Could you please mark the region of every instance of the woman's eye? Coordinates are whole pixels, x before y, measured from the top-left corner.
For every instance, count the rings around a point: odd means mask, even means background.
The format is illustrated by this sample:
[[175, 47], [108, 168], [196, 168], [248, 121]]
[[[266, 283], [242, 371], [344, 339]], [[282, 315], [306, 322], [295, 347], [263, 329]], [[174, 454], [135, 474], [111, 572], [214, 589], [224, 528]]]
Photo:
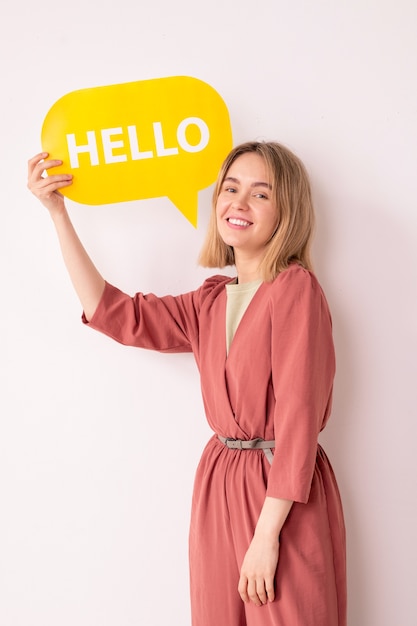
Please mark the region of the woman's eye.
[[228, 187], [226, 188], [225, 189], [226, 192], [234, 193], [236, 190], [234, 188]]
[[267, 199], [267, 196], [266, 195], [262, 193], [257, 193], [255, 197], [262, 199]]

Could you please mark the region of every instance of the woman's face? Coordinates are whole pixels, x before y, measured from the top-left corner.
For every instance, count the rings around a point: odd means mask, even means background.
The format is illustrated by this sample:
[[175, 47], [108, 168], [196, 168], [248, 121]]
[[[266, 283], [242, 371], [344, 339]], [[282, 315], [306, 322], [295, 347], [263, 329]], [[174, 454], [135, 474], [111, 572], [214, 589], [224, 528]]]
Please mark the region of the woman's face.
[[231, 165], [224, 178], [216, 204], [216, 214], [218, 231], [223, 241], [234, 249], [235, 254], [242, 254], [246, 256], [261, 257], [278, 224], [278, 212], [275, 200], [275, 195], [272, 191], [271, 178], [268, 168], [263, 158], [259, 154], [252, 152], [241, 154]]

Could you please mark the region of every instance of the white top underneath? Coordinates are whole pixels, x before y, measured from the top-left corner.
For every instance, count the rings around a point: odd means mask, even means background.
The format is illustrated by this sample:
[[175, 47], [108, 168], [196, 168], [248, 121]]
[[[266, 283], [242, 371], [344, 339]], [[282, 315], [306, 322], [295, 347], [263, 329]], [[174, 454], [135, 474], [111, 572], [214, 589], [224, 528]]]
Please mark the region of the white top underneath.
[[238, 284], [236, 279], [230, 283], [226, 284], [227, 299], [226, 314], [226, 349], [228, 354], [234, 335], [245, 312], [257, 290], [262, 283], [262, 280], [258, 280], [242, 284]]

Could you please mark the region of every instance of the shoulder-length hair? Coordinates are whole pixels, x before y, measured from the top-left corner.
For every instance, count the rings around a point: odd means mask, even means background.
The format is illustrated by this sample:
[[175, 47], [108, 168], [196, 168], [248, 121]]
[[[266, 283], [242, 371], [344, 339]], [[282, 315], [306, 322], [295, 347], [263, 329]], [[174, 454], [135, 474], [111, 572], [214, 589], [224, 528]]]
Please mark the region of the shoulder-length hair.
[[248, 142], [236, 146], [228, 155], [222, 165], [213, 194], [211, 215], [207, 233], [199, 258], [199, 264], [205, 267], [215, 267], [222, 268], [235, 263], [234, 250], [222, 240], [218, 232], [216, 214], [216, 204], [223, 182], [232, 163], [242, 154], [254, 152], [264, 158], [270, 173], [270, 179], [278, 213], [278, 224], [265, 249], [265, 253], [259, 268], [263, 281], [271, 281], [292, 263], [296, 262], [307, 269], [312, 269], [310, 253], [314, 224], [314, 215], [309, 178], [302, 161], [286, 147], [276, 142]]

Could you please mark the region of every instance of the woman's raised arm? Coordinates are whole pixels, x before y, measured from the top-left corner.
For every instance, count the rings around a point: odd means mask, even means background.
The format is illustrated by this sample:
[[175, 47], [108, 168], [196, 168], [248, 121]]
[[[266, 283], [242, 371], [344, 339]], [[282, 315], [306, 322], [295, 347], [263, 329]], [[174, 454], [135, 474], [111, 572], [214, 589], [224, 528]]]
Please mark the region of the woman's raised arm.
[[104, 292], [105, 282], [85, 250], [70, 220], [62, 195], [59, 190], [72, 184], [72, 176], [63, 174], [57, 175], [43, 176], [44, 171], [62, 164], [60, 160], [47, 160], [48, 153], [39, 153], [28, 161], [28, 188], [48, 210], [53, 221], [58, 237], [64, 261], [86, 317], [90, 321]]

